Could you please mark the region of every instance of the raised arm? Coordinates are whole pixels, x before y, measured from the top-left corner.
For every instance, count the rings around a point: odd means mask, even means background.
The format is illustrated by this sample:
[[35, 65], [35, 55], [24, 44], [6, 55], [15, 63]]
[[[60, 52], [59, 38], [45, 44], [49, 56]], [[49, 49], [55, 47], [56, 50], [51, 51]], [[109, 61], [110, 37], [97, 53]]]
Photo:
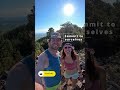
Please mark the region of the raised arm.
[[38, 75], [39, 71], [43, 71], [44, 70], [45, 62], [45, 56], [43, 52], [38, 58], [38, 62], [35, 69], [35, 82], [40, 84], [44, 84], [42, 82], [42, 78]]
[[64, 62], [62, 59], [60, 59], [61, 63], [61, 74], [63, 75], [65, 69]]
[[81, 72], [81, 69], [79, 65], [80, 64], [79, 55], [77, 55], [76, 58], [77, 62], [77, 66], [78, 72], [82, 73]]

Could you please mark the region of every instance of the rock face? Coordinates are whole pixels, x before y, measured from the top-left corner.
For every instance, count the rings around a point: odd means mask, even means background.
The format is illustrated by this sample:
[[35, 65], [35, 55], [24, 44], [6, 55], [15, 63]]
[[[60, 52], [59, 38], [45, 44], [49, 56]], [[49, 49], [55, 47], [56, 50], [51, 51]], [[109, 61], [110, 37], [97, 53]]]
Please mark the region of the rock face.
[[120, 52], [116, 53], [116, 54], [109, 57], [96, 59], [98, 60], [98, 63], [99, 61], [101, 65], [105, 68], [106, 72], [106, 77], [108, 90], [120, 90], [120, 76], [119, 78], [120, 74]]

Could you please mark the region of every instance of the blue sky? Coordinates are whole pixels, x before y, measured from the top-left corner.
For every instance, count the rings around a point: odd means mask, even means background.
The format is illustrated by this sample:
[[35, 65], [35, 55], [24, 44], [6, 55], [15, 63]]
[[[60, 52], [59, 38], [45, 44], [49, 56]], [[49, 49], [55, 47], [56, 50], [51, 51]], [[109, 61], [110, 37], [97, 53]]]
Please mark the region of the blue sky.
[[[74, 24], [78, 25], [79, 27], [83, 27], [85, 22], [85, 0], [35, 0], [35, 33], [42, 33], [47, 32], [50, 27], [52, 27], [56, 30], [59, 30], [60, 29], [60, 25], [68, 21], [69, 21]], [[69, 3], [73, 5], [75, 10], [72, 16], [65, 16], [63, 12], [63, 9], [64, 5], [68, 4]]]
[[27, 16], [30, 12], [30, 9], [31, 11], [33, 4], [34, 6], [34, 0], [0, 0], [0, 17], [17, 17], [21, 16], [19, 17], [23, 16]]

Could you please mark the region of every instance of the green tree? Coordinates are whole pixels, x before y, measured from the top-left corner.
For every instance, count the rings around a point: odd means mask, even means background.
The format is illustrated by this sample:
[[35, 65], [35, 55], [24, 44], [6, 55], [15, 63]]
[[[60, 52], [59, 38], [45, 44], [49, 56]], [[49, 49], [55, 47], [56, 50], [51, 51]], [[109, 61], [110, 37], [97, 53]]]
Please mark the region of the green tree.
[[54, 28], [51, 27], [51, 29], [50, 27], [47, 33], [47, 37], [50, 37], [51, 33], [55, 32], [54, 31]]

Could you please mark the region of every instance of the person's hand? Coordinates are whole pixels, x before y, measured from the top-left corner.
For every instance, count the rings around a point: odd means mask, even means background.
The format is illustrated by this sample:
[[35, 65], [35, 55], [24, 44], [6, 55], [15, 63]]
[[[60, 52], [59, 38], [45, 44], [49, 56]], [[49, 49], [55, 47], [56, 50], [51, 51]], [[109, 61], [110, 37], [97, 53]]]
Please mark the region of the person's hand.
[[35, 90], [45, 90], [43, 86], [43, 85], [40, 84], [35, 82]]

